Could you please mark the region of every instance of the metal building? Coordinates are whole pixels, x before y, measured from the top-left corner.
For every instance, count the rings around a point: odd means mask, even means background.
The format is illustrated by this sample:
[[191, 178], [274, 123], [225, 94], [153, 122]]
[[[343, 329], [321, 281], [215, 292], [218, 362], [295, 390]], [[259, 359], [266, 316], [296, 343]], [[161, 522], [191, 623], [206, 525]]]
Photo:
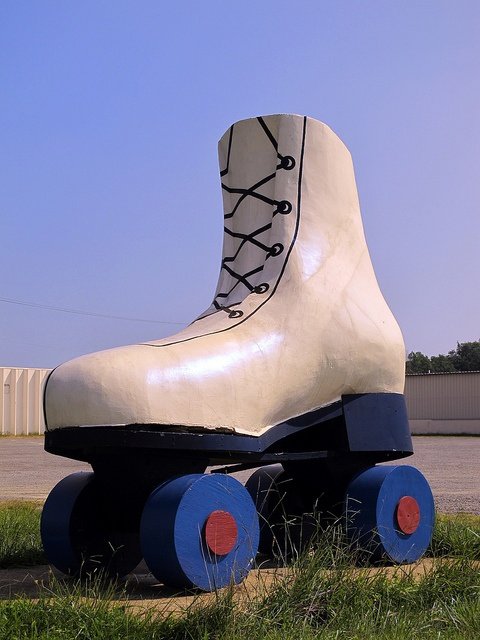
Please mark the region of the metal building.
[[405, 393], [411, 430], [412, 434], [463, 434], [480, 435], [480, 372], [456, 372], [451, 373], [407, 374], [406, 379]]
[[0, 378], [2, 389], [0, 396], [0, 435], [17, 435], [40, 434], [44, 432], [45, 428], [43, 412], [43, 386], [50, 369], [19, 368], [0, 367]]

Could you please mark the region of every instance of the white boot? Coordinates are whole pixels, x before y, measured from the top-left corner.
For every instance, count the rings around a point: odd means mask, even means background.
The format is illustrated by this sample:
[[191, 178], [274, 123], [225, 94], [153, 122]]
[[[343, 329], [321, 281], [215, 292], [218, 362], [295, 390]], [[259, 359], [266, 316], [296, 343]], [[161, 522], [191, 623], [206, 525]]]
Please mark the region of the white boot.
[[365, 242], [351, 156], [342, 142], [326, 125], [313, 119], [294, 115], [277, 115], [245, 120], [233, 125], [219, 142], [219, 148], [225, 215], [224, 255], [215, 299], [207, 311], [185, 329], [167, 339], [90, 354], [62, 364], [50, 376], [44, 397], [48, 430], [74, 426], [147, 424], [176, 425], [259, 435], [279, 423], [337, 401], [343, 394], [379, 393], [403, 393], [405, 351], [401, 332], [379, 289]]

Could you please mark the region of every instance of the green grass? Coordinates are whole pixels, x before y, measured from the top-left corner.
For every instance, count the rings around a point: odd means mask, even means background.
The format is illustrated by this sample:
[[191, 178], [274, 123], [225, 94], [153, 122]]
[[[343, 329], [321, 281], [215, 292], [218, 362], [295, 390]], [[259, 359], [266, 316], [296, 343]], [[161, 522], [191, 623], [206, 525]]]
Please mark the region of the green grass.
[[[225, 589], [215, 595], [213, 603], [207, 605], [200, 599], [177, 615], [167, 615], [154, 609], [140, 614], [118, 599], [127, 597], [121, 586], [107, 586], [99, 579], [83, 582], [55, 581], [42, 591], [36, 601], [24, 597], [0, 601], [0, 640], [148, 640], [281, 640], [339, 639], [344, 640], [476, 640], [480, 638], [480, 583], [479, 556], [480, 516], [439, 516], [429, 555], [433, 557], [432, 566], [425, 574], [415, 576], [404, 567], [366, 571], [356, 566], [351, 552], [335, 528], [321, 534], [315, 545], [295, 562], [268, 587], [260, 574], [257, 588], [249, 592], [248, 599], [235, 597], [235, 589]], [[28, 557], [42, 561], [38, 534], [39, 508], [26, 502], [0, 505], [1, 558], [3, 562], [27, 564]], [[9, 534], [5, 535], [1, 526], [6, 523]]]
[[140, 614], [119, 603], [122, 591], [112, 586], [106, 587], [101, 581], [56, 583], [41, 595], [37, 602], [25, 599], [0, 601], [0, 640], [118, 640], [122, 639], [209, 640], [274, 640], [312, 640], [316, 638], [354, 640], [376, 639], [381, 640], [474, 640], [480, 637], [480, 584], [478, 567], [472, 561], [462, 558], [454, 560], [436, 559], [431, 570], [422, 577], [416, 578], [400, 567], [391, 575], [382, 570], [366, 571], [355, 568], [347, 551], [343, 548], [332, 549], [326, 537], [314, 551], [302, 557], [268, 589], [259, 579], [259, 585], [246, 601], [234, 598], [234, 589], [226, 589], [216, 595], [213, 603], [205, 605], [200, 600], [176, 615], [167, 615], [150, 610]]
[[27, 566], [42, 564], [46, 562], [41, 543], [40, 534], [40, 522], [41, 508], [37, 503], [13, 501], [11, 502], [0, 503], [0, 569], [12, 567]]
[[434, 533], [430, 547], [429, 554], [436, 556], [445, 556], [468, 557], [474, 560], [480, 561], [480, 516], [466, 514], [444, 515], [437, 515]]
[[278, 629], [292, 629], [304, 633], [305, 637], [346, 638], [402, 638], [476, 638], [480, 637], [480, 583], [477, 569], [470, 561], [459, 560], [453, 563], [438, 563], [423, 578], [416, 578], [399, 568], [392, 577], [384, 571], [354, 571], [350, 566], [342, 566], [333, 571], [322, 571], [311, 561], [300, 568], [292, 582], [282, 585], [270, 595], [266, 597], [261, 611], [264, 618], [272, 621]]

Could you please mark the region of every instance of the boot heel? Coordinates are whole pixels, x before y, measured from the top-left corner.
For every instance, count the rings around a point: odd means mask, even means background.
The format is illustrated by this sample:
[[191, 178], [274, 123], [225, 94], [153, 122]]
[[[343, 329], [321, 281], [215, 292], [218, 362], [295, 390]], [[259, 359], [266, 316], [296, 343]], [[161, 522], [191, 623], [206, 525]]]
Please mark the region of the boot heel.
[[348, 447], [351, 452], [392, 452], [393, 455], [383, 459], [396, 458], [395, 452], [403, 452], [407, 455], [413, 453], [413, 446], [410, 431], [404, 394], [392, 393], [370, 393], [366, 394], [355, 394], [342, 396], [342, 403]]

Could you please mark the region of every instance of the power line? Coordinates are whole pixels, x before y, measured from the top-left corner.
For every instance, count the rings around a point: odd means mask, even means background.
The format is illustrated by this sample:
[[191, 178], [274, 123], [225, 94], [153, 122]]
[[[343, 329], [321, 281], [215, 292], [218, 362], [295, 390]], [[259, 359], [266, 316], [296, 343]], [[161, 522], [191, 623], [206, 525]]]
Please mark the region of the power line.
[[78, 315], [102, 318], [136, 322], [159, 324], [176, 325], [183, 326], [187, 323], [174, 322], [147, 319], [127, 317], [108, 314], [104, 314], [93, 312], [53, 306], [37, 303], [23, 301], [0, 297], [0, 302], [17, 305], [24, 306], [58, 312], [67, 313]]

